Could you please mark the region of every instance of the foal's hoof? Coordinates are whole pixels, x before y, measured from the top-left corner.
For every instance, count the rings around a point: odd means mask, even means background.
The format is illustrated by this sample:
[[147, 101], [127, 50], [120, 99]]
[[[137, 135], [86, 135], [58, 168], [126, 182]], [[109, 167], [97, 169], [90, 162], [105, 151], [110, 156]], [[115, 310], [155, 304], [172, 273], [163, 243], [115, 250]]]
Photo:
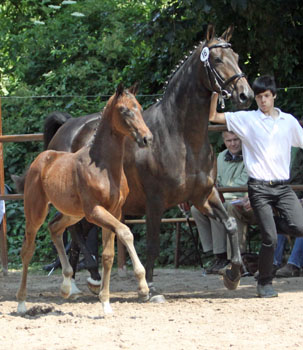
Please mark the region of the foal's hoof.
[[225, 269], [227, 270], [223, 271], [223, 279], [224, 285], [227, 289], [232, 290], [236, 290], [240, 283], [241, 274], [239, 273], [237, 277], [234, 279], [231, 278], [231, 270], [229, 269]]
[[89, 289], [93, 294], [98, 295], [99, 295], [100, 291], [101, 284], [101, 280], [94, 280], [90, 277], [88, 277], [87, 280], [87, 285]]
[[67, 278], [64, 275], [63, 277], [63, 281], [61, 285], [61, 294], [64, 299], [66, 299], [70, 297], [71, 293], [72, 286], [71, 283], [71, 279]]
[[17, 309], [17, 313], [20, 315], [25, 315], [25, 314], [27, 310], [26, 306], [25, 301], [19, 301], [18, 304]]

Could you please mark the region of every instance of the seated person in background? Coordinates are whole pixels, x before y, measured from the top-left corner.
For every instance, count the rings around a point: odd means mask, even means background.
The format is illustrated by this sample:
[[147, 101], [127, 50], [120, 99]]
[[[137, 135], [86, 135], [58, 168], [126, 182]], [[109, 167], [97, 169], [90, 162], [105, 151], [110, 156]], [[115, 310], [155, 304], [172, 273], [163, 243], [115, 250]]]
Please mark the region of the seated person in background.
[[[221, 269], [228, 265], [231, 253], [230, 252], [229, 241], [227, 245], [227, 235], [223, 224], [202, 214], [192, 205], [191, 210], [192, 215], [195, 220], [204, 252], [212, 251], [216, 258], [212, 266], [207, 269], [207, 273], [219, 273]], [[219, 153], [217, 160], [217, 187], [235, 187], [247, 185], [248, 176], [245, 169], [242, 156], [241, 143], [240, 139], [232, 132], [223, 131], [222, 135], [224, 143], [227, 149]], [[229, 214], [235, 217], [238, 225], [239, 242], [241, 253], [246, 252], [246, 224], [251, 221], [253, 217], [253, 213], [250, 207], [248, 197], [243, 193], [232, 192], [223, 194], [224, 200], [224, 204]]]
[[[299, 277], [300, 275], [300, 271], [303, 266], [303, 237], [297, 237], [296, 239], [289, 258], [286, 265], [276, 271], [276, 277]], [[282, 238], [278, 237], [278, 241], [280, 239], [279, 238], [285, 242], [287, 240], [286, 236], [282, 235], [278, 235], [282, 237]], [[279, 260], [276, 260], [276, 253], [275, 255], [275, 259], [274, 263], [276, 262], [278, 267]], [[283, 241], [281, 244], [284, 247]], [[282, 255], [281, 257], [281, 262], [282, 260]]]
[[[296, 277], [300, 276], [300, 270], [303, 266], [303, 238], [301, 237], [296, 238], [294, 245], [292, 249], [291, 254], [286, 265], [282, 267], [282, 261], [284, 250], [285, 244], [287, 240], [286, 236], [278, 233], [278, 239], [277, 246], [275, 250], [274, 261], [273, 273], [278, 277]], [[299, 184], [303, 184], [303, 150], [299, 148], [292, 147], [291, 152], [291, 161], [290, 182], [292, 185]], [[301, 191], [295, 192], [299, 198], [303, 198], [303, 192]], [[301, 199], [301, 204], [303, 204]]]

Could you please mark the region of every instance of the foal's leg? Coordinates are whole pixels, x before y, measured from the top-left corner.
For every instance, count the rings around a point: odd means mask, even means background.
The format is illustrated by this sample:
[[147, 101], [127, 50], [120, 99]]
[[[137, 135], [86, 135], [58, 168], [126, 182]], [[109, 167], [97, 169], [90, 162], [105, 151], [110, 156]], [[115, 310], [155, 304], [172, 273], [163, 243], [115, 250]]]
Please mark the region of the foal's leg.
[[[48, 212], [48, 208], [47, 201], [42, 194], [40, 198], [36, 198], [33, 202], [25, 195], [24, 205], [25, 211], [26, 225], [25, 234], [22, 246], [21, 252], [22, 266], [23, 264], [22, 275], [20, 286], [16, 296], [18, 303], [17, 312], [23, 315], [26, 311], [26, 307], [25, 303], [27, 292], [27, 279], [28, 267], [34, 252], [35, 248], [35, 238], [38, 230], [45, 220], [46, 216]], [[32, 198], [33, 196], [29, 197]]]
[[225, 287], [232, 290], [237, 288], [239, 284], [241, 276], [240, 267], [241, 269], [242, 261], [239, 246], [236, 220], [232, 217], [229, 217], [223, 205], [218, 192], [214, 186], [212, 191], [208, 198], [208, 202], [201, 204], [193, 201], [193, 203], [200, 211], [209, 216], [220, 220], [224, 225], [227, 232], [230, 243], [231, 249], [231, 260], [232, 268], [225, 270], [223, 277]]
[[70, 226], [81, 220], [81, 218], [77, 218], [64, 215], [60, 213], [48, 224], [49, 228], [53, 242], [57, 250], [59, 258], [61, 263], [62, 269], [63, 281], [61, 285], [61, 293], [64, 298], [68, 298], [71, 293], [71, 279], [73, 274], [73, 270], [69, 262], [65, 249], [63, 242], [62, 236], [64, 231], [65, 231], [66, 227]]
[[[138, 281], [138, 293], [140, 298], [144, 299], [148, 299], [149, 291], [145, 277], [145, 270], [138, 257], [133, 242], [133, 236], [129, 228], [122, 223], [104, 208], [100, 206], [96, 206], [90, 213], [86, 215], [87, 220], [103, 228], [102, 233], [103, 248], [102, 259], [103, 266], [102, 269], [102, 282], [99, 297], [105, 313], [111, 313], [112, 311], [109, 302], [109, 290], [110, 276], [114, 255], [114, 232], [121, 241], [126, 247], [131, 258], [135, 275]], [[120, 214], [116, 216], [120, 218]]]

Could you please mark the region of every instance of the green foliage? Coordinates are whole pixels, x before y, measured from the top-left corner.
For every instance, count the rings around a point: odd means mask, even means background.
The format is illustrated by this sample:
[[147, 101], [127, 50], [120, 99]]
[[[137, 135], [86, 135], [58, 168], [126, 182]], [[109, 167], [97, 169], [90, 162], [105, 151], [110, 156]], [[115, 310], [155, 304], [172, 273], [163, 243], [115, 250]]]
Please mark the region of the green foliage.
[[[66, 111], [75, 116], [92, 113], [100, 110], [119, 82], [123, 81], [126, 86], [140, 81], [140, 94], [147, 95], [139, 97], [144, 108], [155, 102], [156, 95], [163, 93], [163, 85], [180, 60], [197, 44], [202, 40], [208, 23], [215, 23], [218, 36], [233, 22], [235, 29], [231, 44], [239, 56], [239, 63], [251, 83], [260, 74], [269, 73], [275, 76], [279, 88], [288, 88], [278, 91], [277, 105], [298, 117], [303, 116], [301, 103], [303, 80], [302, 50], [303, 36], [303, 8], [300, 0], [149, 0], [145, 1], [105, 0], [79, 0], [74, 3], [58, 0], [2, 0], [0, 6], [0, 61], [0, 95], [5, 96], [2, 101], [3, 134], [20, 134], [41, 132], [46, 114], [56, 110]], [[9, 143], [4, 145], [5, 183], [12, 185], [10, 174], [22, 174], [32, 160], [42, 149], [42, 144], [37, 142]], [[20, 249], [24, 222], [21, 202], [7, 203], [8, 228], [10, 256]], [[174, 250], [175, 225], [162, 225], [160, 264], [171, 264]], [[143, 224], [133, 228], [135, 235], [140, 237], [136, 243], [139, 249], [145, 250], [145, 228]], [[39, 245], [45, 240], [45, 246], [40, 246], [42, 261], [49, 247], [45, 225], [40, 231]], [[219, 133], [211, 133], [210, 138], [217, 152], [222, 144]], [[191, 244], [189, 239], [181, 243], [187, 247]], [[169, 215], [180, 215], [175, 208]], [[188, 235], [182, 235], [182, 240], [187, 239]], [[289, 87], [302, 87], [295, 90]]]

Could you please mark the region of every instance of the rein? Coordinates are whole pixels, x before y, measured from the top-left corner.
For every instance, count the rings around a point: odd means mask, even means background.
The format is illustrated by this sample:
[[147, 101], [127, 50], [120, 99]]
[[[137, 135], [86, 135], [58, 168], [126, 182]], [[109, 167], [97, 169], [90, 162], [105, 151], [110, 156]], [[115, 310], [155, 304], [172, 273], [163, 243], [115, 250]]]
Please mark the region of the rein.
[[[202, 49], [200, 58], [203, 63], [206, 69], [206, 73], [210, 82], [213, 91], [217, 91], [219, 94], [220, 103], [222, 108], [226, 108], [225, 107], [224, 99], [229, 99], [232, 95], [232, 94], [236, 87], [237, 83], [241, 78], [245, 76], [243, 72], [235, 74], [226, 80], [224, 80], [214, 67], [210, 64], [209, 57], [209, 53], [211, 49], [217, 48], [221, 48], [223, 49], [232, 47], [230, 43], [218, 43], [208, 47], [206, 46]], [[234, 86], [231, 92], [227, 91], [227, 86], [233, 82], [234, 80], [235, 82]]]

